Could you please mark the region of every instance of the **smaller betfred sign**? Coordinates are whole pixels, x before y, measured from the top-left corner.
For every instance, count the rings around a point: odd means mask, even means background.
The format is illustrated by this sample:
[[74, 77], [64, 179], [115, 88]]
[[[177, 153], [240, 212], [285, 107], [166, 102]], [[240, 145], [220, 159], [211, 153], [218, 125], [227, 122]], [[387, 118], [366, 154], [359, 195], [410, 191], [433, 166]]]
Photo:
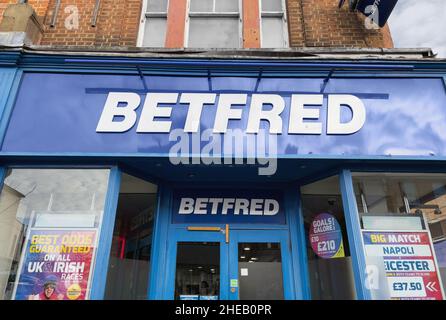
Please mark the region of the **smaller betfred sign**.
[[178, 190], [174, 192], [173, 215], [173, 223], [247, 223], [274, 224], [286, 224], [285, 214], [283, 208], [283, 197], [281, 191], [269, 190], [201, 190]]
[[325, 259], [345, 257], [341, 228], [338, 222], [334, 216], [328, 213], [321, 213], [314, 218], [311, 224], [309, 232], [309, 239], [314, 253], [318, 256]]
[[88, 293], [91, 275], [91, 271], [96, 243], [96, 230], [76, 230], [32, 229], [29, 234], [21, 264], [15, 294], [15, 300], [84, 300], [88, 298]]
[[[387, 284], [387, 288], [374, 288], [383, 291], [387, 291], [387, 295], [389, 299], [422, 300], [443, 300], [443, 296], [441, 282], [438, 271], [430, 238], [428, 232], [381, 232], [363, 231], [364, 247], [368, 268], [373, 267], [384, 272]], [[380, 276], [378, 273], [374, 276]]]

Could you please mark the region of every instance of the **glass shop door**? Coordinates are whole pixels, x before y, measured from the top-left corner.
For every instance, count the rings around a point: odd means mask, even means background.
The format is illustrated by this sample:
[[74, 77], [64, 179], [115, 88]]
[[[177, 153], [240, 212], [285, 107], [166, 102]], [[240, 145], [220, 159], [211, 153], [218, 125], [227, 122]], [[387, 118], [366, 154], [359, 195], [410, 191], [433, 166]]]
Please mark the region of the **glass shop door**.
[[191, 230], [177, 230], [173, 240], [169, 245], [168, 282], [169, 296], [176, 300], [272, 300], [294, 299], [291, 272], [290, 248], [288, 230], [231, 230], [227, 225], [226, 228], [213, 227], [204, 227]]
[[227, 287], [220, 285], [228, 282], [228, 247], [224, 231], [217, 227], [203, 227], [196, 230], [176, 230], [173, 240], [169, 245], [168, 252], [168, 296], [176, 300], [224, 300], [228, 299]]
[[230, 273], [229, 286], [229, 295], [231, 300], [276, 300], [293, 299], [293, 283], [291, 273], [290, 242], [289, 241], [288, 230], [235, 230], [230, 233], [229, 266]]

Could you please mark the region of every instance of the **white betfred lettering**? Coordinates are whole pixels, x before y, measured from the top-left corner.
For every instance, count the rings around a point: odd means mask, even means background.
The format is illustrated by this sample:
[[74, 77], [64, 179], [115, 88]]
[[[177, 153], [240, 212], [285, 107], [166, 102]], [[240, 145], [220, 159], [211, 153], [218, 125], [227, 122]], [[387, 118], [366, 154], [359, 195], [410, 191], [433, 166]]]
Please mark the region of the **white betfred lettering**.
[[234, 215], [239, 215], [241, 211], [243, 215], [248, 215], [249, 213], [249, 200], [247, 199], [236, 199], [234, 209]]
[[137, 129], [137, 133], [169, 133], [171, 126], [171, 121], [156, 121], [155, 118], [169, 118], [171, 115], [172, 108], [165, 106], [160, 108], [159, 104], [176, 104], [178, 97], [178, 93], [148, 93], [145, 100], [139, 123]]
[[262, 199], [251, 199], [250, 210], [250, 214], [253, 215], [262, 215], [263, 213], [263, 204], [264, 200]]
[[210, 197], [209, 202], [213, 204], [212, 205], [211, 214], [213, 215], [217, 215], [218, 205], [223, 202], [223, 198], [211, 198]]
[[181, 198], [178, 213], [183, 214], [206, 215], [206, 214], [217, 215], [217, 214], [226, 215], [232, 214], [238, 216], [238, 215], [269, 216], [273, 216], [278, 214], [280, 210], [280, 206], [278, 201], [274, 199], [257, 199], [235, 198], [189, 198]]
[[[141, 101], [140, 97], [137, 93], [132, 93], [110, 92], [105, 103], [104, 108], [97, 126], [96, 132], [124, 132], [129, 130], [133, 127], [137, 120], [137, 115], [135, 111], [139, 106]], [[114, 117], [123, 117], [123, 121], [114, 121]], [[119, 103], [125, 103], [125, 106], [120, 106]]]
[[[329, 95], [328, 99], [327, 120], [327, 134], [336, 134], [341, 135], [352, 134], [360, 130], [363, 126], [365, 122], [366, 118], [366, 112], [365, 107], [362, 101], [358, 98], [354, 96], [350, 95]], [[347, 106], [351, 109], [352, 117], [350, 121], [345, 123], [341, 123], [341, 106]]]
[[[290, 112], [289, 127], [288, 132], [291, 134], [322, 134], [322, 123], [314, 121], [310, 122], [303, 120], [319, 120], [320, 116], [320, 108], [314, 108], [316, 106], [321, 107], [323, 103], [323, 95], [294, 94], [291, 98]], [[305, 108], [305, 106], [314, 106], [313, 108]]]
[[[284, 98], [276, 94], [252, 94], [250, 106], [246, 106], [248, 94], [188, 93], [147, 93], [136, 130], [137, 133], [170, 133], [172, 125], [171, 115], [173, 110], [173, 106], [179, 104], [187, 104], [188, 110], [184, 120], [183, 128], [176, 128], [184, 133], [196, 133], [200, 131], [201, 116], [205, 105], [217, 105], [215, 112], [213, 128], [209, 128], [209, 134], [227, 133], [230, 120], [241, 120], [244, 112], [248, 112], [246, 130], [239, 128], [242, 135], [246, 133], [260, 135], [261, 121], [268, 121], [270, 134], [283, 134], [283, 127], [287, 127], [287, 133], [304, 135], [315, 134], [319, 135], [323, 133], [323, 119], [321, 119], [321, 109], [324, 105], [324, 94], [291, 94], [288, 124], [283, 126], [283, 116], [286, 105]], [[342, 94], [329, 94], [327, 101], [326, 134], [333, 135], [344, 135], [356, 133], [364, 126], [366, 119], [366, 110], [362, 101], [357, 96]], [[133, 128], [138, 120], [136, 110], [141, 105], [141, 99], [138, 94], [130, 92], [110, 92], [107, 97], [104, 108], [97, 125], [96, 132], [125, 132]], [[351, 120], [341, 123], [342, 107], [348, 107], [351, 112]]]
[[194, 199], [192, 198], [181, 198], [180, 206], [178, 214], [190, 214], [194, 212]]
[[214, 133], [223, 133], [227, 132], [228, 122], [231, 119], [241, 119], [242, 115], [242, 109], [232, 109], [231, 106], [234, 105], [246, 105], [247, 95], [245, 94], [220, 94], [219, 100], [215, 118], [214, 127]]
[[234, 204], [235, 200], [234, 198], [226, 198], [223, 200], [222, 215], [226, 215], [227, 214], [229, 209], [233, 209], [234, 208]]
[[[285, 107], [285, 103], [283, 98], [279, 95], [267, 94], [256, 94], [251, 97], [251, 102], [247, 127], [246, 133], [258, 133], [260, 128], [260, 124], [261, 120], [268, 120], [270, 128], [269, 132], [275, 134], [282, 134], [282, 119], [280, 115], [283, 111]], [[270, 105], [273, 107], [269, 110], [263, 110], [263, 105]]]
[[185, 122], [184, 128], [184, 132], [193, 133], [198, 132], [200, 127], [200, 122], [202, 110], [205, 104], [215, 104], [216, 94], [211, 94], [189, 93], [185, 93], [181, 95], [180, 103], [185, 104], [189, 104], [189, 108]]
[[195, 207], [194, 214], [207, 214], [207, 208], [208, 198], [197, 198], [195, 203]]
[[277, 214], [279, 211], [279, 204], [277, 200], [273, 199], [265, 199], [264, 211], [264, 215], [268, 216], [272, 216]]

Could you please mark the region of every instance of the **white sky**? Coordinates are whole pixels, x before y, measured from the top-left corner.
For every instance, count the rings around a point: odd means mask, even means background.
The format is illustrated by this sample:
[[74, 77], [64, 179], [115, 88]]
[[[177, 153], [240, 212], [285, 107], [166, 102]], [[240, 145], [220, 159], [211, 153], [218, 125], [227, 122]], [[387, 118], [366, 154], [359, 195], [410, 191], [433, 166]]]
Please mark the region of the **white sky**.
[[389, 20], [389, 24], [393, 39], [395, 48], [407, 48], [428, 47], [433, 49], [434, 53], [438, 53], [438, 57], [446, 58], [446, 0], [399, 0]]

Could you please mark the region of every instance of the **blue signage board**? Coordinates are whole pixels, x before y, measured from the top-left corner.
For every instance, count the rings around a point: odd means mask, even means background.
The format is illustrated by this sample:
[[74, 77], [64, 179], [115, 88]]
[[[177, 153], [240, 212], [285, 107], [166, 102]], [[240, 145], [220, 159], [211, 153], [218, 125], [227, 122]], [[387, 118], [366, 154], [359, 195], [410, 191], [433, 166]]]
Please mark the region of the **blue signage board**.
[[385, 25], [391, 14], [398, 1], [399, 0], [359, 0], [356, 8], [357, 10], [373, 20], [377, 24], [381, 27]]
[[[446, 156], [446, 92], [442, 78], [416, 79], [376, 78], [366, 79], [333, 78], [327, 83], [322, 94], [323, 78], [264, 78], [257, 84], [257, 78], [231, 77], [211, 78], [211, 87], [208, 77], [145, 76], [147, 92], [139, 76], [33, 73], [24, 73], [1, 151], [10, 154], [36, 153], [41, 154], [99, 154], [160, 156], [167, 157], [171, 155], [190, 156], [194, 155], [207, 156], [236, 155], [240, 158], [271, 156], [294, 158], [311, 156], [340, 157], [408, 156], [413, 157]], [[239, 136], [236, 147], [230, 144]], [[264, 144], [264, 150], [255, 149]]]
[[187, 189], [174, 191], [172, 219], [172, 223], [209, 223], [214, 224], [219, 223], [224, 224], [228, 223], [235, 224], [239, 223], [272, 224], [285, 224], [286, 222], [282, 193], [277, 190], [246, 190], [242, 189], [224, 190]]

